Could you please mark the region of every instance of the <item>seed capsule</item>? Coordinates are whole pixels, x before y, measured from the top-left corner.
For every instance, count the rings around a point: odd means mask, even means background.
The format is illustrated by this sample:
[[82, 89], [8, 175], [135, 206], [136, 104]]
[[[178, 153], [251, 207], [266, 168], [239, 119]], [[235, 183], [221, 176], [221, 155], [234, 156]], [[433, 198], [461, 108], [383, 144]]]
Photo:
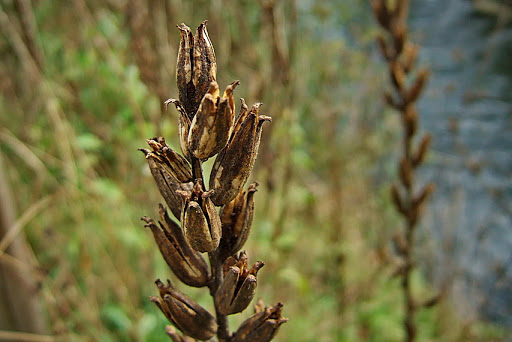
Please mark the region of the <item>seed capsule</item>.
[[400, 161], [399, 166], [399, 170], [400, 180], [404, 186], [404, 187], [409, 188], [413, 187], [412, 186], [413, 171], [411, 167], [410, 163], [408, 159], [404, 157]]
[[279, 326], [288, 321], [288, 319], [281, 316], [283, 305], [281, 302], [276, 305], [271, 307], [265, 307], [263, 310], [256, 313], [241, 324], [231, 341], [234, 342], [270, 342], [278, 332]]
[[428, 80], [429, 76], [429, 71], [426, 69], [422, 69], [422, 70], [418, 72], [418, 74], [414, 80], [412, 85], [408, 90], [405, 97], [405, 101], [407, 104], [412, 103], [416, 101], [423, 90], [425, 85]]
[[211, 198], [215, 205], [220, 206], [225, 204], [234, 199], [244, 185], [252, 169], [257, 155], [261, 137], [262, 126], [265, 121], [271, 121], [270, 117], [258, 114], [260, 104], [254, 105], [249, 113], [243, 112], [239, 116], [235, 125], [235, 128], [228, 144], [217, 156], [211, 173], [209, 186], [213, 191]]
[[160, 297], [150, 297], [150, 300], [156, 304], [173, 325], [186, 335], [201, 340], [208, 340], [216, 334], [218, 328], [215, 318], [205, 309], [198, 304], [192, 299], [183, 293], [173, 288], [169, 280], [167, 286], [158, 279], [156, 283], [160, 293]]
[[182, 23], [178, 26], [181, 37], [178, 55], [176, 77], [180, 100], [183, 105], [190, 120], [192, 120], [198, 109], [202, 99], [209, 87], [210, 83], [216, 80], [216, 61], [214, 49], [207, 32], [206, 25], [207, 21], [203, 21], [197, 29], [194, 37], [189, 27]]
[[219, 247], [220, 260], [224, 260], [238, 252], [243, 246], [247, 240], [251, 229], [254, 211], [254, 195], [257, 190], [258, 183], [252, 183], [246, 192], [240, 191], [236, 198], [227, 204], [223, 206], [220, 212], [220, 215], [222, 227], [222, 235]]
[[150, 170], [159, 190], [161, 194], [174, 216], [179, 220], [185, 203], [182, 197], [175, 192], [178, 190], [182, 190], [184, 187], [187, 188], [187, 184], [180, 184], [176, 179], [176, 177], [169, 172], [169, 168], [165, 166], [165, 164], [160, 157], [146, 149], [139, 149], [145, 154]]
[[187, 160], [179, 154], [170, 148], [166, 143], [164, 137], [160, 137], [147, 140], [148, 144], [152, 149], [158, 160], [174, 179], [177, 183], [187, 183], [193, 181], [191, 167]]
[[192, 247], [199, 252], [211, 252], [217, 248], [220, 242], [221, 230], [221, 225], [220, 218], [210, 198], [211, 192], [203, 192], [201, 184], [200, 178], [196, 182], [192, 191], [177, 191], [185, 200], [186, 204], [182, 213], [182, 226], [186, 237]]
[[187, 114], [185, 109], [181, 103], [177, 100], [171, 98], [164, 102], [166, 107], [170, 103], [174, 104], [177, 110], [179, 115], [178, 128], [180, 140], [180, 146], [183, 154], [187, 160], [191, 161], [191, 155], [188, 146], [188, 137], [190, 129], [191, 124], [191, 120]]
[[141, 218], [147, 223], [146, 227], [150, 228], [160, 251], [164, 259], [175, 275], [184, 283], [190, 286], [197, 287], [207, 286], [210, 279], [209, 268], [201, 254], [192, 248], [186, 239], [180, 226], [170, 219], [164, 207], [160, 203], [159, 212], [160, 215], [159, 228], [153, 220], [147, 217]]
[[221, 313], [227, 315], [238, 313], [243, 311], [250, 303], [254, 296], [257, 283], [257, 279], [256, 278], [258, 270], [264, 266], [263, 262], [259, 261], [254, 264], [251, 269], [248, 269], [247, 260], [247, 256], [245, 252], [241, 252], [235, 265], [230, 267], [229, 268], [222, 283], [215, 294], [215, 298], [216, 306]]
[[192, 154], [197, 158], [204, 160], [209, 158], [218, 153], [226, 144], [231, 134], [235, 116], [233, 92], [239, 81], [236, 81], [227, 87], [222, 97], [220, 99], [218, 86], [216, 82], [212, 82], [208, 91], [202, 100], [199, 108], [192, 121], [188, 137], [188, 146]]

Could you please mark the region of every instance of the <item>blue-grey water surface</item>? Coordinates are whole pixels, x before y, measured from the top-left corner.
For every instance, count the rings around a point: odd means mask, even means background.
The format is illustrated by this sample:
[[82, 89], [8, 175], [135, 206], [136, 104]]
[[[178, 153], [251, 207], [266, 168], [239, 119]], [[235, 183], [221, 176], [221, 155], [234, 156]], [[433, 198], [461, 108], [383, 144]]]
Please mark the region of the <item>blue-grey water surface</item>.
[[486, 16], [475, 11], [472, 0], [413, 0], [411, 4], [410, 25], [413, 40], [422, 46], [421, 63], [430, 67], [432, 74], [425, 93], [419, 103], [422, 128], [431, 132], [434, 137], [431, 155], [422, 175], [423, 180], [433, 180], [438, 186], [423, 224], [436, 238], [432, 248], [434, 258], [430, 268], [437, 282], [449, 278], [455, 279], [454, 295], [462, 312], [470, 317], [483, 316], [512, 327], [512, 27], [511, 22], [502, 22], [495, 16]]

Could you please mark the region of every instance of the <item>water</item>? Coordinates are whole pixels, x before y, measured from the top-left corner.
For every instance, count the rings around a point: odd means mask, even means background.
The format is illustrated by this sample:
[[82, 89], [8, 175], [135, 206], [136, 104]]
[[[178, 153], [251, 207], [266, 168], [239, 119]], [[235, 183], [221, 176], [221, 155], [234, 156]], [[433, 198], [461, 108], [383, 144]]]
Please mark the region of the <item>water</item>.
[[410, 24], [412, 39], [422, 46], [420, 63], [430, 67], [432, 75], [426, 91], [418, 104], [422, 128], [433, 133], [434, 139], [429, 162], [421, 175], [424, 180], [433, 180], [437, 185], [437, 191], [423, 223], [435, 237], [433, 258], [434, 262], [430, 265], [431, 273], [438, 282], [451, 278], [456, 279], [453, 285], [455, 298], [464, 313], [473, 317], [483, 316], [512, 327], [512, 25], [500, 23], [496, 17], [478, 14], [469, 0], [413, 0], [411, 5]]

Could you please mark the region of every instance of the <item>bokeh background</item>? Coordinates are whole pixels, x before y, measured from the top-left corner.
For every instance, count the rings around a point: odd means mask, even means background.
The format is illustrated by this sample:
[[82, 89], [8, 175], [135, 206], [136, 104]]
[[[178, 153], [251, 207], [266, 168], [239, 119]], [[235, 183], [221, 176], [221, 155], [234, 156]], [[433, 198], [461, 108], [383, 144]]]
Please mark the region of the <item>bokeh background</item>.
[[[400, 282], [392, 277], [397, 262], [390, 240], [402, 224], [390, 201], [389, 188], [395, 178], [401, 131], [397, 115], [386, 108], [381, 95], [388, 85], [386, 65], [379, 57], [374, 41], [379, 31], [367, 1], [251, 0], [178, 1], [136, 0], [4, 0], [0, 6], [0, 180], [3, 229], [12, 231], [0, 237], [1, 290], [0, 339], [8, 340], [6, 332], [14, 329], [16, 316], [25, 317], [24, 328], [44, 334], [26, 341], [164, 341], [165, 318], [147, 298], [155, 294], [154, 279], [173, 277], [139, 218], [144, 215], [156, 217], [158, 203], [162, 201], [140, 151], [147, 139], [161, 134], [177, 150], [177, 112], [163, 108], [163, 101], [178, 94], [174, 80], [180, 21], [194, 27], [208, 18], [208, 30], [216, 51], [220, 87], [240, 79], [235, 97], [244, 97], [248, 104], [263, 101], [262, 112], [274, 118], [266, 127], [258, 161], [251, 179], [259, 181], [253, 230], [246, 246], [250, 260], [265, 260], [256, 294], [268, 303], [285, 302], [284, 316], [289, 317], [275, 341], [401, 341], [403, 337]], [[409, 23], [411, 40], [421, 45], [420, 64], [431, 69], [431, 79], [419, 104], [422, 129], [433, 133], [433, 146], [418, 182], [434, 181], [438, 187], [421, 223], [416, 250], [419, 271], [413, 275], [417, 294], [426, 298], [442, 291], [445, 295], [440, 304], [418, 315], [419, 341], [506, 341], [512, 325], [512, 153], [512, 3], [507, 0], [412, 0]], [[210, 309], [212, 304], [206, 290], [180, 288]], [[232, 328], [251, 313], [247, 312], [231, 318]], [[30, 294], [21, 298], [11, 285]], [[12, 270], [22, 270], [24, 276], [12, 277]]]

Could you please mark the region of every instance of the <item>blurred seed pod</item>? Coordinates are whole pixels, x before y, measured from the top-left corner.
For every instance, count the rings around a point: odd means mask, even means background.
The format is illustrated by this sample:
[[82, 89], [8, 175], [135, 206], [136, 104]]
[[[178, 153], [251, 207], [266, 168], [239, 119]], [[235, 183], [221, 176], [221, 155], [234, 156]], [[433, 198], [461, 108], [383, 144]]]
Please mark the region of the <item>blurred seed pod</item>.
[[400, 160], [399, 167], [399, 176], [402, 183], [406, 188], [410, 188], [412, 186], [412, 182], [413, 174], [411, 166], [408, 160], [404, 157]]
[[280, 326], [284, 323], [288, 321], [288, 319], [281, 316], [281, 312], [283, 307], [283, 303], [278, 303], [276, 306], [266, 307], [261, 311], [256, 313], [243, 322], [238, 329], [230, 342], [267, 342], [272, 340], [277, 333]]
[[406, 75], [403, 68], [399, 63], [395, 61], [390, 64], [390, 77], [393, 85], [399, 92], [401, 94], [405, 88], [406, 82]]
[[155, 303], [173, 325], [184, 334], [199, 340], [208, 340], [216, 334], [218, 327], [215, 318], [205, 309], [185, 294], [173, 288], [169, 280], [167, 285], [163, 284], [159, 279], [155, 282], [160, 292], [160, 297], [150, 297], [150, 300]]
[[393, 236], [392, 240], [394, 248], [396, 252], [399, 256], [402, 256], [406, 255], [408, 248], [407, 243], [402, 234], [396, 232]]
[[203, 160], [210, 158], [219, 152], [227, 143], [232, 131], [235, 117], [235, 108], [233, 96], [233, 92], [237, 85], [239, 85], [239, 81], [235, 81], [226, 88], [222, 97], [219, 97], [219, 90], [216, 82], [212, 82], [208, 91], [203, 98], [200, 106], [192, 121], [188, 137], [188, 147], [192, 154], [197, 158]]
[[419, 50], [419, 49], [418, 45], [413, 44], [409, 42], [408, 41], [405, 45], [402, 53], [401, 62], [403, 68], [406, 73], [409, 73], [414, 65], [416, 61]]
[[429, 308], [435, 306], [442, 298], [442, 293], [438, 293], [422, 303], [421, 305], [426, 308]]
[[396, 57], [397, 56], [401, 54], [403, 50], [405, 43], [407, 39], [407, 28], [404, 23], [398, 22], [397, 23], [391, 26], [391, 33], [393, 40], [395, 52]]
[[406, 23], [406, 18], [407, 20], [409, 1], [411, 0], [396, 0], [394, 5], [396, 5], [391, 13], [391, 14], [394, 19], [395, 20], [400, 23]]
[[387, 105], [399, 111], [400, 111], [403, 109], [403, 105], [399, 102], [399, 100], [394, 97], [390, 92], [386, 91], [384, 91], [384, 99]]
[[158, 227], [154, 221], [146, 216], [141, 219], [147, 223], [145, 226], [151, 229], [155, 240], [160, 251], [164, 259], [175, 275], [184, 283], [190, 286], [199, 287], [207, 286], [210, 279], [209, 267], [201, 254], [192, 248], [186, 239], [180, 226], [173, 221], [168, 215], [164, 207], [160, 204], [159, 209], [160, 219]]
[[221, 231], [221, 225], [220, 218], [210, 198], [212, 191], [204, 192], [202, 189], [202, 179], [197, 179], [192, 191], [177, 191], [185, 200], [185, 206], [182, 213], [182, 226], [186, 237], [192, 247], [199, 252], [213, 252], [218, 246], [220, 241]]
[[435, 191], [435, 186], [433, 183], [429, 183], [421, 189], [420, 193], [413, 199], [413, 207], [415, 207], [419, 212], [428, 197]]
[[[260, 261], [256, 262], [249, 270], [247, 262], [247, 256], [245, 252], [241, 252], [237, 259], [235, 265], [229, 267], [222, 282], [215, 295], [215, 302], [218, 309], [222, 314], [227, 315], [238, 313], [243, 311], [250, 303], [254, 296], [257, 284], [257, 279], [256, 277], [259, 270], [264, 266], [264, 262]], [[225, 265], [225, 266], [230, 264], [229, 260]]]
[[391, 193], [393, 202], [397, 211], [403, 215], [403, 216], [407, 216], [408, 215], [408, 211], [401, 196], [397, 185], [393, 184], [391, 188]]
[[271, 121], [270, 117], [258, 114], [260, 104], [255, 104], [249, 113], [242, 111], [235, 124], [235, 128], [228, 144], [217, 156], [211, 173], [209, 186], [213, 192], [211, 199], [215, 205], [221, 206], [229, 202], [234, 199], [244, 185], [252, 170], [257, 155], [261, 137], [262, 126], [265, 121]]
[[423, 89], [428, 79], [430, 74], [428, 70], [426, 69], [421, 69], [423, 70], [419, 71], [412, 85], [408, 91], [407, 92], [404, 100], [406, 104], [413, 103], [417, 100]]
[[403, 112], [403, 117], [405, 132], [406, 136], [409, 138], [413, 136], [416, 133], [418, 125], [418, 116], [417, 111], [414, 105], [409, 105], [407, 106], [406, 106]]
[[383, 35], [379, 34], [376, 39], [377, 45], [379, 48], [381, 54], [384, 58], [387, 61], [391, 61], [394, 57], [394, 56], [393, 52], [389, 50], [388, 44], [385, 39]]
[[431, 139], [431, 134], [427, 133], [422, 138], [419, 144], [419, 146], [416, 152], [412, 157], [412, 163], [413, 167], [416, 167], [420, 165], [424, 160], [427, 152], [430, 145]]
[[214, 49], [207, 32], [206, 25], [207, 21], [203, 21], [198, 27], [194, 37], [189, 27], [182, 23], [178, 26], [181, 38], [178, 55], [176, 71], [176, 77], [179, 94], [179, 98], [190, 120], [192, 120], [198, 109], [202, 99], [209, 87], [210, 83], [216, 80], [216, 61]]
[[377, 19], [377, 20], [382, 27], [386, 29], [389, 29], [392, 17], [387, 7], [386, 1], [382, 0], [371, 0], [371, 4], [374, 14]]

